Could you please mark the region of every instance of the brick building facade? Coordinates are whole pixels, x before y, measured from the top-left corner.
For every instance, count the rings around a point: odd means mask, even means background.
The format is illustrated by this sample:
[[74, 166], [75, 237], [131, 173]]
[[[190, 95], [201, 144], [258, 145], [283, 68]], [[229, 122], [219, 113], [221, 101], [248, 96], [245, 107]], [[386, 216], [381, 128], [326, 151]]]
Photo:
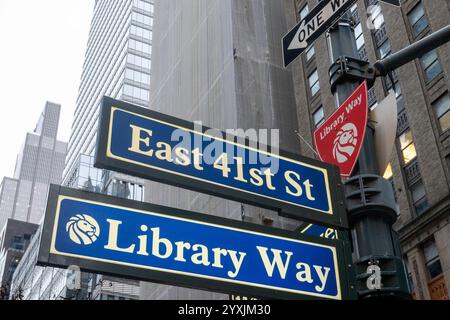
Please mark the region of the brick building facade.
[[[384, 175], [394, 186], [398, 207], [398, 220], [395, 227], [399, 234], [414, 297], [418, 299], [448, 299], [450, 286], [450, 108], [450, 43], [396, 70], [394, 77], [398, 108], [398, 125], [396, 145], [391, 162]], [[360, 0], [351, 9], [355, 25], [355, 35], [360, 58], [374, 62], [450, 24], [450, 0], [401, 0], [401, 9], [372, 0]], [[335, 99], [331, 94], [328, 71], [331, 62], [327, 36], [323, 35], [290, 67], [294, 83], [300, 134], [312, 144], [312, 133], [337, 107]], [[293, 26], [317, 4], [318, 0], [284, 0], [288, 26]], [[376, 107], [377, 101], [383, 100], [392, 86], [388, 79], [379, 79], [369, 91], [370, 106]], [[306, 143], [302, 142], [302, 153], [313, 158], [315, 154]]]

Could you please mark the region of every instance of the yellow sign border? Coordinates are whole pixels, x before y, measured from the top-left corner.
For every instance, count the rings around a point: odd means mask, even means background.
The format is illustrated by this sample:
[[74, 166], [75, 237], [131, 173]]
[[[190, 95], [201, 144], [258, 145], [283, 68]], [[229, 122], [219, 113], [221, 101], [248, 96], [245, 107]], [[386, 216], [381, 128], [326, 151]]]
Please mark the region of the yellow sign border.
[[[165, 122], [165, 121], [142, 115], [126, 110], [112, 106], [111, 109], [106, 156], [110, 158], [145, 167], [181, 176], [200, 181], [217, 185], [223, 187], [254, 195], [300, 207], [334, 216], [334, 215], [329, 184], [328, 173], [326, 169], [304, 163], [278, 155], [273, 154], [237, 143], [202, 133], [180, 126]], [[191, 132], [191, 133], [198, 134], [213, 139], [238, 146], [259, 153], [257, 152], [273, 157], [303, 166], [311, 168], [322, 172], [324, 176], [327, 194], [328, 206], [329, 210], [327, 211], [321, 210], [292, 202], [283, 200], [242, 189], [200, 178], [173, 171], [132, 160], [113, 154], [111, 150], [112, 130], [114, 115], [117, 110], [126, 113], [146, 119], [147, 119], [176, 128]]]
[[[120, 206], [94, 201], [87, 200], [74, 197], [59, 195], [58, 198], [50, 248], [50, 253], [70, 257], [77, 258], [126, 266], [157, 271], [189, 276], [206, 279], [245, 285], [267, 289], [273, 289], [286, 292], [306, 295], [316, 297], [337, 300], [342, 300], [342, 293], [340, 279], [340, 273], [336, 249], [335, 247], [294, 239], [242, 229], [194, 220], [185, 218], [177, 217], [149, 211], [128, 208]], [[56, 237], [58, 228], [61, 204], [65, 200], [70, 200], [99, 205], [122, 210], [133, 211], [139, 213], [192, 223], [204, 225], [241, 232], [288, 241], [320, 247], [328, 249], [332, 251], [335, 271], [337, 289], [338, 293], [334, 296], [322, 294], [299, 290], [295, 290], [278, 287], [222, 278], [218, 277], [208, 276], [168, 269], [146, 266], [131, 263], [119, 262], [112, 260], [61, 252], [56, 249]]]

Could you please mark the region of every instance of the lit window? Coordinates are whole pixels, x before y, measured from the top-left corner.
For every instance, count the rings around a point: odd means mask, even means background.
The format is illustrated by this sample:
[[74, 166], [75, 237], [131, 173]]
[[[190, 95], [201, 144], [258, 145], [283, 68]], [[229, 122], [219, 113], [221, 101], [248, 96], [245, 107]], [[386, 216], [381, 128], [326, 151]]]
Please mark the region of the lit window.
[[383, 176], [384, 179], [389, 180], [392, 178], [393, 178], [393, 173], [391, 164], [389, 163]]
[[450, 127], [450, 98], [448, 94], [446, 94], [440, 98], [435, 102], [432, 105], [438, 119], [441, 130], [443, 132], [447, 131]]
[[399, 138], [404, 164], [406, 165], [408, 164], [417, 157], [417, 154], [413, 139], [412, 134], [410, 130], [408, 130], [408, 131], [401, 135]]
[[308, 77], [311, 94], [311, 96], [314, 96], [320, 90], [320, 86], [318, 74], [317, 70], [316, 70]]
[[422, 56], [420, 60], [425, 74], [426, 79], [428, 82], [433, 80], [434, 79], [440, 74], [441, 74], [443, 70], [438, 58], [437, 51], [433, 50]]
[[317, 128], [324, 123], [325, 119], [324, 114], [324, 110], [322, 106], [319, 109], [313, 113], [313, 118], [315, 127]]
[[421, 2], [415, 7], [414, 7], [408, 15], [408, 18], [410, 22], [413, 32], [414, 36], [418, 35], [428, 27], [428, 22], [427, 20], [422, 2]]
[[424, 213], [428, 208], [428, 204], [426, 196], [425, 188], [421, 179], [420, 181], [411, 186], [410, 189], [411, 194], [414, 208], [415, 208], [417, 215], [420, 215]]
[[423, 247], [423, 252], [425, 260], [426, 267], [428, 271], [430, 278], [433, 279], [442, 274], [442, 267], [440, 261], [439, 252], [434, 240], [430, 240], [424, 244]]

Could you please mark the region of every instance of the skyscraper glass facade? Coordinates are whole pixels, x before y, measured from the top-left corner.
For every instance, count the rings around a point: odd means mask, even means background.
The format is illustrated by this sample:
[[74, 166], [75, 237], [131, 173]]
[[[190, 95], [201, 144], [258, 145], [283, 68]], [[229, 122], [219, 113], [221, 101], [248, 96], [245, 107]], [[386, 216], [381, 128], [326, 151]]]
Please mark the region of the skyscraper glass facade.
[[98, 0], [95, 6], [85, 58], [70, 140], [64, 177], [68, 179], [80, 154], [93, 155], [95, 147], [97, 130], [97, 122], [100, 110], [101, 99], [104, 95], [130, 102], [145, 107], [149, 106], [149, 95], [153, 15], [153, 2], [141, 0], [120, 0], [116, 1]]
[[67, 149], [67, 143], [56, 140], [61, 106], [53, 103], [47, 102], [44, 109], [41, 114], [34, 131], [27, 134], [16, 162], [14, 178], [7, 178], [6, 176], [0, 184], [0, 230], [2, 229], [8, 218], [33, 223], [39, 223], [43, 216], [46, 204], [48, 187], [51, 183], [57, 184], [61, 183], [62, 176]]

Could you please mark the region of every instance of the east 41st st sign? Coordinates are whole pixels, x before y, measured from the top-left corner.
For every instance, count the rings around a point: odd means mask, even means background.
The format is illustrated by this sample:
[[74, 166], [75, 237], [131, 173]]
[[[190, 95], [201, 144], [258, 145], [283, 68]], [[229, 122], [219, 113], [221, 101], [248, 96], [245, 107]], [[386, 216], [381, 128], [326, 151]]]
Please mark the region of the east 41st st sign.
[[295, 233], [191, 212], [55, 186], [51, 186], [40, 245], [38, 264], [58, 267], [79, 266], [81, 270], [162, 283], [227, 293], [245, 294], [258, 297], [323, 299], [340, 300], [349, 297], [348, 269], [347, 265], [351, 257], [343, 242], [302, 236]]
[[126, 103], [105, 97], [103, 101], [95, 166], [218, 196], [278, 211], [282, 215], [340, 228], [348, 226], [343, 203], [337, 167], [284, 152], [274, 153], [272, 148], [259, 145], [254, 146], [251, 141], [239, 139], [216, 130], [214, 136], [210, 133], [211, 129], [186, 121]]

